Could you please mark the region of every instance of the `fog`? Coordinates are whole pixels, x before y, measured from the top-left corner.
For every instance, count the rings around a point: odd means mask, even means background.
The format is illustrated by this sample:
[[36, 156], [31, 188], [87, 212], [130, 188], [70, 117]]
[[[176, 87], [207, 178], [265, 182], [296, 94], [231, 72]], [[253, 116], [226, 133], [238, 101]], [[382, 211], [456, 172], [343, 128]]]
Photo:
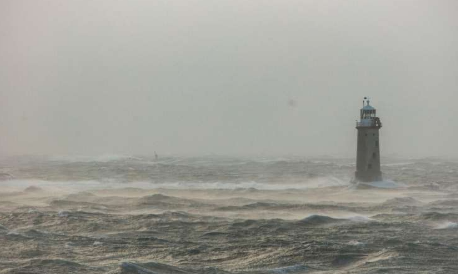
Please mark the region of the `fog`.
[[208, 154], [235, 155], [333, 155], [355, 157], [356, 133], [355, 124], [364, 96], [369, 96], [384, 125], [381, 131], [382, 154], [419, 157], [432, 156], [458, 156], [458, 143], [454, 141], [458, 133], [456, 102], [458, 98], [458, 1], [294, 1], [212, 1], [208, 0], [126, 1], [103, 0], [95, 1], [34, 1], [2, 0], [0, 4], [0, 154], [5, 155], [30, 154], [69, 154], [86, 155], [115, 154], [159, 154], [202, 155]]

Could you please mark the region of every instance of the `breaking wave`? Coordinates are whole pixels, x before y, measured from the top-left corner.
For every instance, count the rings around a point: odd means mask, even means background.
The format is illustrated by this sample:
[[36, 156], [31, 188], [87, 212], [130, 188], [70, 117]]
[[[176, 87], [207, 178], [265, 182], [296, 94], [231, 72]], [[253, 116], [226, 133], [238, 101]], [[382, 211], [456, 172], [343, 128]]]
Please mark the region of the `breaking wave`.
[[334, 177], [320, 177], [318, 178], [309, 179], [299, 183], [262, 183], [254, 181], [240, 182], [191, 182], [187, 181], [179, 182], [150, 182], [146, 181], [132, 182], [116, 182], [112, 180], [107, 182], [95, 181], [56, 181], [34, 180], [11, 180], [2, 182], [3, 187], [11, 187], [23, 189], [32, 188], [42, 188], [61, 189], [77, 191], [91, 190], [103, 188], [130, 188], [153, 189], [212, 189], [231, 190], [246, 189], [269, 190], [307, 189], [314, 188], [319, 188], [343, 186], [348, 186], [349, 182], [344, 181]]
[[358, 183], [358, 186], [363, 187], [365, 186], [374, 188], [385, 189], [394, 189], [405, 188], [407, 187], [405, 184], [397, 182], [391, 181], [393, 180], [383, 180], [385, 181], [381, 181], [362, 183]]
[[437, 229], [454, 229], [458, 228], [458, 223], [454, 222], [447, 221], [447, 222], [442, 223], [437, 225], [436, 228]]

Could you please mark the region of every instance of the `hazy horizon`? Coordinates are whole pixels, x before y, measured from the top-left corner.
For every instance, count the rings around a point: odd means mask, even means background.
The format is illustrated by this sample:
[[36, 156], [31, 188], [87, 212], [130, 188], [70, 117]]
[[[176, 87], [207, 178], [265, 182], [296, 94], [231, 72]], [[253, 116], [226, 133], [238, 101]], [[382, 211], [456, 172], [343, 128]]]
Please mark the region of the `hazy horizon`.
[[240, 1], [211, 1], [207, 0], [179, 1], [15, 1], [8, 0], [0, 2], [0, 155], [153, 155], [155, 150], [160, 155], [296, 155], [313, 156], [334, 155], [356, 157], [356, 123], [364, 96], [369, 96], [383, 124], [381, 131], [381, 156], [426, 157], [433, 156], [458, 157], [458, 143], [452, 141], [458, 133], [457, 109], [454, 105], [458, 98], [458, 1]]

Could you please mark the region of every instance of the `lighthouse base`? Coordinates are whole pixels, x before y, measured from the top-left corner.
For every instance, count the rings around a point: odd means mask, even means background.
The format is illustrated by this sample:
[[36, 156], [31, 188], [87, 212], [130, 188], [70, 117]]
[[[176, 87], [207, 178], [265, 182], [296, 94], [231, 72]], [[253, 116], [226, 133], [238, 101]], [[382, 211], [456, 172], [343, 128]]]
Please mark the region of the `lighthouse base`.
[[360, 172], [356, 171], [355, 174], [355, 181], [362, 182], [370, 182], [381, 181], [383, 180], [381, 172]]

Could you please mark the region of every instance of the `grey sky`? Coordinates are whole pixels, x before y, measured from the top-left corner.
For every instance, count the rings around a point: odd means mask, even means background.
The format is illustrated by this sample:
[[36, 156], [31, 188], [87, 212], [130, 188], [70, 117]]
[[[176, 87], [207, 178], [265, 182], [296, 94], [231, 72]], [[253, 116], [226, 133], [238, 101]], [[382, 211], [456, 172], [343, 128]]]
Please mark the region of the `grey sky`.
[[90, 0], [70, 1], [0, 0], [0, 154], [151, 154], [155, 149], [160, 154], [236, 154], [355, 155], [356, 133], [354, 126], [364, 96], [370, 96], [384, 124], [381, 135], [382, 153], [415, 156], [458, 155], [458, 120], [458, 1], [402, 1], [398, 0], [360, 1], [295, 1], [291, 0], [265, 1], [164, 0], [140, 1]]

